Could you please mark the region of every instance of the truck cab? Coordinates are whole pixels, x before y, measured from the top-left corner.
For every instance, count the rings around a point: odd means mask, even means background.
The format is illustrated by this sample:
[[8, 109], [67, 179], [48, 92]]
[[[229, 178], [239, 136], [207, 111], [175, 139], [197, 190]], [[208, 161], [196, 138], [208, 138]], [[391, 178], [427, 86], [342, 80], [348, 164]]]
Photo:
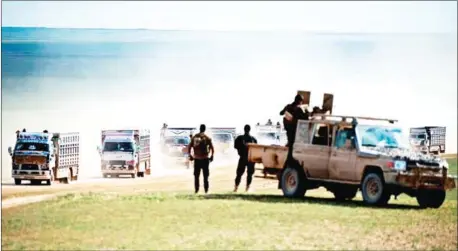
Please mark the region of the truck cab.
[[212, 138], [212, 142], [214, 146], [216, 152], [219, 152], [223, 154], [229, 154], [232, 149], [234, 145], [235, 138], [236, 132], [236, 128], [234, 127], [223, 128], [221, 127], [214, 127], [209, 129], [209, 136]]
[[259, 144], [266, 145], [282, 145], [283, 141], [286, 136], [287, 135], [282, 135], [283, 132], [285, 134], [280, 125], [256, 125], [254, 129], [254, 133], [253, 134], [256, 138]]
[[437, 155], [441, 153], [445, 153], [446, 128], [437, 126], [427, 126], [423, 127], [410, 128], [410, 135], [409, 135], [411, 146], [417, 150], [423, 153], [427, 154], [431, 153]]
[[17, 185], [21, 184], [22, 180], [30, 180], [32, 184], [36, 184], [41, 183], [42, 180], [52, 180], [52, 170], [55, 164], [54, 162], [55, 158], [54, 149], [52, 139], [52, 135], [45, 133], [22, 132], [18, 135], [16, 143], [14, 148], [10, 147], [7, 149], [12, 159], [12, 177]]
[[[147, 173], [149, 169], [149, 131], [144, 135], [145, 139], [141, 138], [139, 130], [106, 130], [102, 132], [102, 146], [97, 148], [101, 157], [101, 170], [104, 177], [113, 176], [117, 177], [121, 175], [129, 175], [133, 178], [137, 177], [144, 177], [145, 172]], [[146, 140], [143, 145], [143, 147], [141, 146], [141, 142]], [[141, 162], [145, 162], [145, 164], [141, 164]]]
[[161, 130], [161, 134], [160, 138], [161, 142], [161, 151], [166, 157], [170, 158], [174, 161], [184, 165], [189, 168], [190, 164], [188, 156], [188, 146], [191, 140], [191, 136], [196, 132], [196, 128], [192, 127], [172, 127], [164, 126]]

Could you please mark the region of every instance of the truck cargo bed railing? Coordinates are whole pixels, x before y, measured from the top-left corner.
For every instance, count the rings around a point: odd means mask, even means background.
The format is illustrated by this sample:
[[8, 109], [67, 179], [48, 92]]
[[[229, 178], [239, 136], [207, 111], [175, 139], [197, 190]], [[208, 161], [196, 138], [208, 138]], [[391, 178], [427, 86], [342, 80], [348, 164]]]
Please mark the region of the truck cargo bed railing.
[[365, 120], [382, 121], [386, 121], [390, 123], [398, 122], [399, 121], [395, 119], [381, 118], [368, 117], [360, 116], [353, 116], [343, 115], [325, 114], [314, 114], [311, 118], [311, 119], [318, 118], [324, 119], [329, 118], [339, 118], [343, 120], [348, 120], [346, 119], [355, 120]]

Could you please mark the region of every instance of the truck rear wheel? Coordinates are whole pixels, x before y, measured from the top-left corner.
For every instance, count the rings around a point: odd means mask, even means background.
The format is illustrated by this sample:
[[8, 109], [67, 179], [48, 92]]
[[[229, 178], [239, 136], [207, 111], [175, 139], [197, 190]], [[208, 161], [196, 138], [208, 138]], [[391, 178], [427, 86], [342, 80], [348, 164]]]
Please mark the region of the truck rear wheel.
[[136, 178], [136, 174], [131, 174], [131, 177], [135, 179]]
[[281, 181], [282, 187], [281, 185], [282, 191], [284, 196], [290, 198], [302, 198], [305, 196], [306, 190], [306, 178], [305, 174], [301, 168], [296, 168], [288, 166], [287, 166], [282, 175]]
[[15, 186], [16, 185], [21, 185], [22, 180], [20, 179], [14, 179]]
[[49, 180], [46, 180], [46, 185], [51, 185], [52, 182], [51, 179], [47, 179]]
[[417, 201], [421, 208], [440, 208], [443, 203], [445, 199], [446, 193], [444, 190], [432, 190], [420, 189], [418, 192], [416, 197]]
[[366, 204], [371, 205], [386, 205], [390, 199], [390, 195], [387, 190], [383, 179], [379, 173], [372, 172], [365, 175], [361, 188], [363, 200]]
[[72, 180], [72, 169], [69, 169], [67, 173], [67, 177], [63, 179], [65, 184], [70, 184]]

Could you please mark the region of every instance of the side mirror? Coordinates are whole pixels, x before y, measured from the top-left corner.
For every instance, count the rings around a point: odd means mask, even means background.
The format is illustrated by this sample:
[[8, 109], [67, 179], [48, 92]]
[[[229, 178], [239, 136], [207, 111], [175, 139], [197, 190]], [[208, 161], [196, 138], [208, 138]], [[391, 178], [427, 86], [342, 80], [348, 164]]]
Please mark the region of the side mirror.
[[136, 146], [136, 150], [138, 153], [141, 149], [141, 147], [140, 146]]
[[101, 154], [101, 150], [100, 146], [97, 146], [97, 151], [100, 155]]
[[11, 157], [13, 154], [12, 147], [10, 147], [12, 146], [8, 147], [8, 152]]

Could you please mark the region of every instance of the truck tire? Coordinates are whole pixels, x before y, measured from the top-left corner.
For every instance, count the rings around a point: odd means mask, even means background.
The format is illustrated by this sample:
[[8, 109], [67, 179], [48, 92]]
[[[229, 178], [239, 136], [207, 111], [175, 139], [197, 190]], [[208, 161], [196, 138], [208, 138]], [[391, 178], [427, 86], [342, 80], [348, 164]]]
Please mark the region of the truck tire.
[[16, 185], [21, 185], [22, 180], [20, 179], [14, 179], [15, 186]]
[[51, 179], [47, 179], [49, 180], [46, 180], [46, 185], [50, 186], [52, 183]]
[[391, 196], [388, 192], [386, 188], [385, 183], [382, 176], [377, 173], [371, 172], [366, 174], [363, 180], [362, 184], [361, 189], [363, 200], [366, 204], [370, 205], [374, 205], [381, 206], [387, 204]]
[[136, 178], [136, 174], [131, 174], [131, 176], [134, 180]]
[[417, 193], [416, 199], [421, 208], [440, 208], [444, 201], [446, 196], [446, 192], [443, 190], [433, 190], [420, 189]]
[[281, 180], [282, 184], [281, 188], [284, 196], [288, 198], [304, 198], [306, 191], [306, 177], [304, 172], [301, 167], [296, 167], [298, 168], [287, 166], [285, 170], [283, 171]]
[[137, 175], [137, 177], [144, 177], [144, 172], [138, 172]]
[[358, 189], [359, 188], [344, 186], [346, 187], [342, 186], [343, 187], [339, 187], [339, 188], [332, 191], [336, 200], [339, 201], [351, 200], [356, 196]]
[[109, 176], [107, 174], [103, 174], [103, 178], [107, 178]]
[[70, 168], [69, 171], [67, 173], [67, 177], [63, 179], [65, 184], [70, 184], [72, 180], [72, 171]]

